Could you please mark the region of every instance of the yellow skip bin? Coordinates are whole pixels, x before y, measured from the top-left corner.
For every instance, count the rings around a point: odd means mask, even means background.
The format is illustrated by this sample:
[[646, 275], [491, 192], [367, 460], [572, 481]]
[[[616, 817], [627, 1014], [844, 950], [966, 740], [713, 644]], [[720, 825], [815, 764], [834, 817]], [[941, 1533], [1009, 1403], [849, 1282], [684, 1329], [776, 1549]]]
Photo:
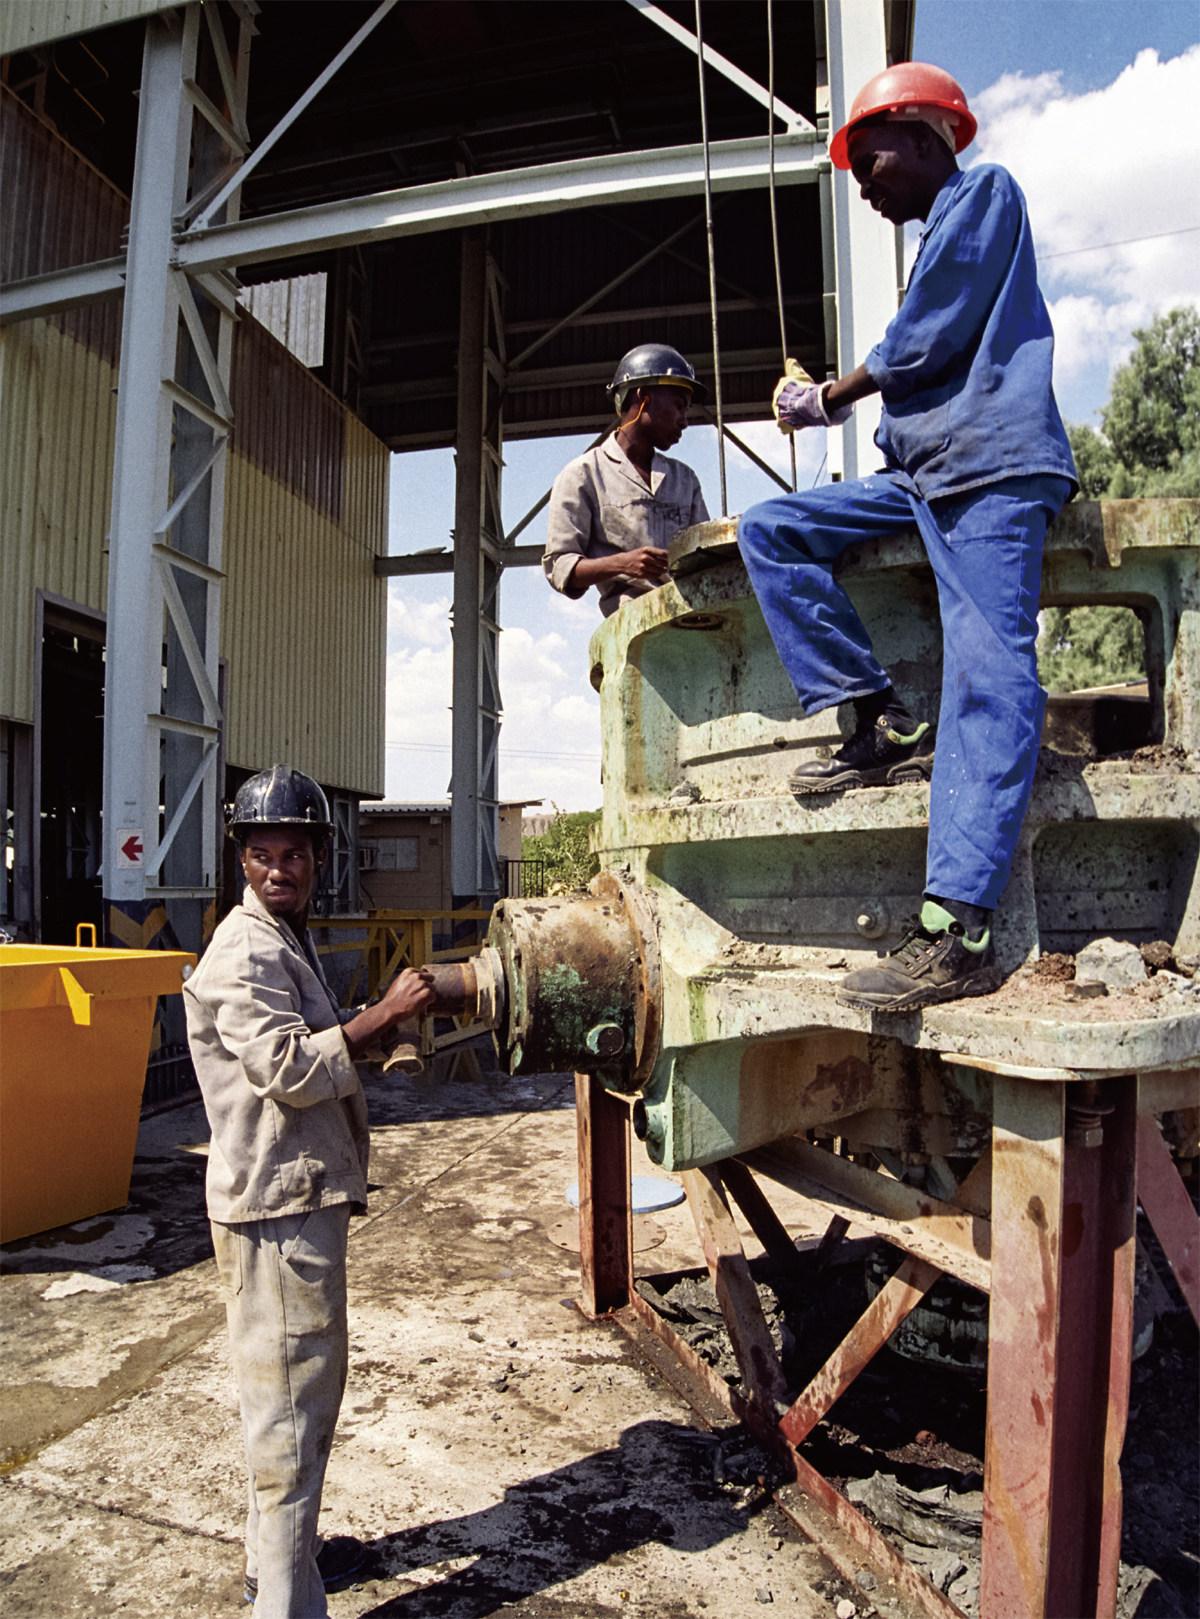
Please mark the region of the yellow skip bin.
[[156, 998], [180, 991], [185, 968], [194, 965], [195, 956], [182, 952], [0, 944], [0, 1241], [11, 1240], [119, 1207], [127, 1201]]

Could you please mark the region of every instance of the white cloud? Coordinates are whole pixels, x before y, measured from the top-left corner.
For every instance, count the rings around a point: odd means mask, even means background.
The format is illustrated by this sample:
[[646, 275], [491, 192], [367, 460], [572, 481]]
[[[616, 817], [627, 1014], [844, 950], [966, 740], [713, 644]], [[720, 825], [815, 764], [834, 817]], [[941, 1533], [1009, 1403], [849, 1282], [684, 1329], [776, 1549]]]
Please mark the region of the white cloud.
[[1153, 309], [1147, 300], [1122, 300], [1108, 304], [1094, 294], [1066, 293], [1059, 298], [1048, 300], [1055, 333], [1055, 371], [1058, 388], [1067, 386], [1098, 364], [1103, 364], [1107, 373], [1127, 356], [1133, 345], [1132, 330], [1151, 317]]
[[[593, 808], [599, 803], [599, 706], [587, 682], [586, 640], [598, 621], [594, 596], [582, 613], [570, 612], [562, 633], [555, 623], [536, 630], [518, 624], [501, 631], [499, 654], [503, 715], [499, 770], [501, 795], [507, 798], [543, 798], [566, 809]], [[387, 673], [387, 796], [419, 801], [445, 798], [450, 772], [452, 657], [448, 596], [439, 593], [422, 600], [420, 583], [411, 580], [390, 592]], [[547, 607], [556, 602], [575, 608], [542, 584]]]
[[1200, 165], [1200, 45], [1166, 61], [1145, 49], [1109, 84], [1079, 94], [1066, 91], [1059, 73], [1006, 74], [974, 100], [981, 133], [970, 159], [999, 162], [1012, 171], [1026, 194], [1039, 255], [1042, 282], [1055, 319], [1057, 376], [1063, 385], [1091, 370], [1100, 388], [1131, 346], [1133, 327], [1178, 304], [1200, 305], [1200, 230], [1200, 203], [1191, 177]]
[[[751, 450], [785, 479], [790, 479], [791, 466], [788, 436], [781, 433], [774, 419], [764, 421], [735, 423], [732, 428]], [[798, 485], [802, 489], [812, 484], [826, 452], [826, 435], [824, 429], [809, 429], [791, 436], [796, 450]], [[735, 444], [727, 445], [727, 469], [731, 471], [735, 467], [748, 470], [761, 480], [764, 474]], [[768, 494], [768, 485], [758, 499]]]
[[388, 609], [388, 625], [389, 639], [395, 637], [403, 644], [415, 643], [431, 647], [447, 645], [450, 639], [450, 615], [451, 601], [449, 595], [441, 595], [429, 601], [414, 600], [402, 589], [394, 586], [389, 590]]

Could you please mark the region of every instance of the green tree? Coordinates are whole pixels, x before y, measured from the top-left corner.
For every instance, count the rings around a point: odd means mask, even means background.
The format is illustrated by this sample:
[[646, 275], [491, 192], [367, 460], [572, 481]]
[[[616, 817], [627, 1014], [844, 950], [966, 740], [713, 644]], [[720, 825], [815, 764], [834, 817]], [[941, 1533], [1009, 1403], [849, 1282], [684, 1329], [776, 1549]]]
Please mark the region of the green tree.
[[1105, 498], [1117, 464], [1111, 446], [1095, 429], [1088, 425], [1068, 424], [1067, 430], [1078, 473], [1082, 497], [1091, 501]]
[[544, 833], [524, 837], [522, 841], [522, 859], [542, 859], [545, 863], [546, 892], [551, 893], [583, 890], [599, 870], [599, 858], [590, 850], [590, 829], [599, 822], [601, 810], [566, 813], [558, 812], [555, 805], [556, 815]]
[[1136, 347], [1128, 360], [1113, 374], [1109, 401], [1101, 412], [1102, 433], [1088, 426], [1068, 426], [1068, 433], [1076, 460], [1083, 496], [1090, 499], [1160, 496], [1200, 496], [1200, 311], [1182, 306], [1155, 318], [1149, 326], [1135, 331]]
[[[1129, 359], [1114, 372], [1108, 403], [1101, 412], [1102, 432], [1086, 425], [1067, 427], [1085, 499], [1161, 496], [1200, 496], [1200, 311], [1177, 307], [1133, 333], [1137, 343]], [[1041, 680], [1052, 691], [1078, 690], [1134, 679], [1145, 672], [1144, 638], [1140, 621], [1129, 607], [1093, 607], [1045, 609], [1040, 617], [1038, 657]]]
[[1048, 690], [1058, 692], [1076, 691], [1136, 679], [1145, 673], [1144, 639], [1141, 624], [1134, 612], [1126, 607], [1083, 607], [1071, 609], [1051, 608], [1041, 612], [1038, 646], [1039, 677]]
[[[1194, 461], [1200, 449], [1200, 311], [1178, 307], [1155, 319], [1148, 327], [1134, 331], [1136, 346], [1129, 360], [1115, 371], [1108, 404], [1101, 413], [1103, 429], [1117, 465], [1127, 471], [1133, 494], [1148, 494], [1163, 475], [1177, 473], [1184, 458]], [[1200, 482], [1189, 492], [1200, 493]]]

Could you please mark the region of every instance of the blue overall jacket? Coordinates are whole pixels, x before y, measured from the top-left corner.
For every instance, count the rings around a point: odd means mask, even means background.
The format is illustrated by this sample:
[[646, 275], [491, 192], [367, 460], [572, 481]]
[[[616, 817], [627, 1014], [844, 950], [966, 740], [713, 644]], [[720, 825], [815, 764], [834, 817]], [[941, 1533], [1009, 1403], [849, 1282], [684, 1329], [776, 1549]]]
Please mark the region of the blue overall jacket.
[[933, 203], [901, 307], [864, 365], [880, 389], [885, 410], [875, 440], [891, 469], [905, 474], [918, 495], [928, 501], [1013, 477], [1048, 474], [1064, 477], [1077, 487], [1074, 461], [1052, 390], [1053, 331], [1037, 279], [1036, 259], [1023, 195], [1008, 171], [987, 164], [950, 175]]

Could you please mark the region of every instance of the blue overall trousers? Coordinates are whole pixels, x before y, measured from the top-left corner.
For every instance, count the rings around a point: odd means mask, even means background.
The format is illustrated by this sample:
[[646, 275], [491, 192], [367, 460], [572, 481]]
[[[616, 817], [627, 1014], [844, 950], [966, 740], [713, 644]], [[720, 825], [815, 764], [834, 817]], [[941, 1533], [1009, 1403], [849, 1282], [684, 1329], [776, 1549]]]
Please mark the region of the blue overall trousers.
[[751, 508], [740, 521], [739, 544], [766, 623], [806, 715], [887, 688], [890, 679], [876, 659], [861, 619], [833, 573], [833, 563], [850, 546], [917, 528], [936, 579], [944, 644], [943, 680], [930, 801], [926, 893], [994, 910], [1006, 885], [1032, 787], [1046, 699], [1037, 677], [1036, 646], [1042, 551], [1047, 526], [1072, 492], [1068, 478], [1045, 474], [1013, 477], [928, 501], [907, 490], [905, 476], [888, 473], [773, 498]]

